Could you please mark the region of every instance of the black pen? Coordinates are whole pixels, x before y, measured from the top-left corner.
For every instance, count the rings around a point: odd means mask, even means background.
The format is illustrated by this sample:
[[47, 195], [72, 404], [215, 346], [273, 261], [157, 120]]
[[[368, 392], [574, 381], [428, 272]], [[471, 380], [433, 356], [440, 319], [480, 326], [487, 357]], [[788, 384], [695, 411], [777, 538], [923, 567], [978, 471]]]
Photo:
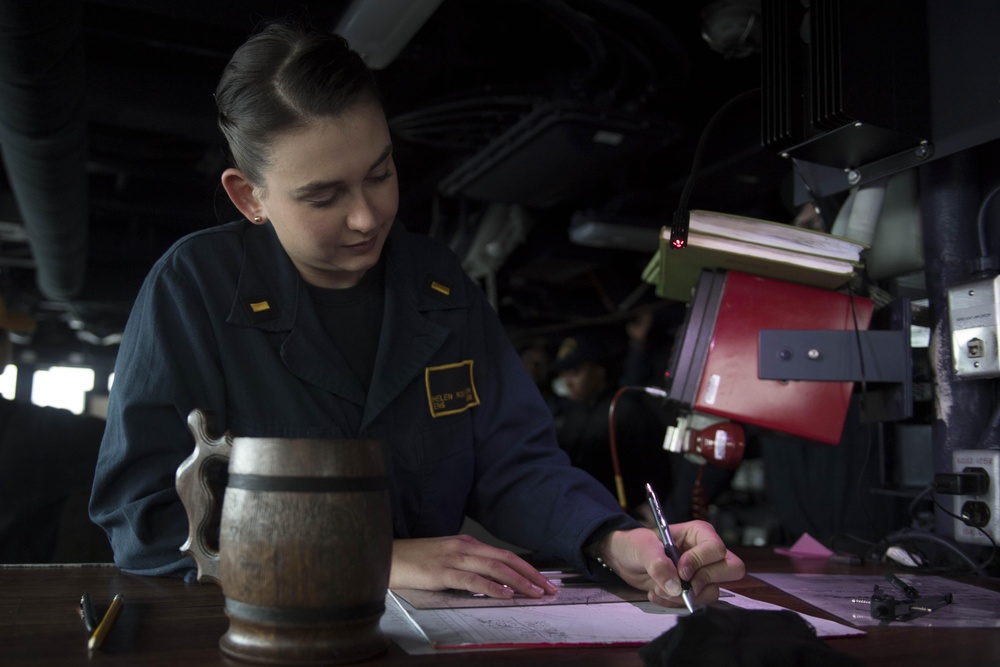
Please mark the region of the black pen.
[[88, 633], [93, 633], [97, 626], [97, 621], [91, 595], [86, 592], [81, 596], [80, 605], [80, 612], [86, 629]]
[[916, 588], [903, 581], [894, 574], [892, 573], [885, 573], [885, 577], [892, 585], [905, 594], [908, 598], [915, 599], [920, 597], [920, 595]]
[[[647, 498], [663, 543], [666, 554], [677, 568], [680, 555], [670, 534], [668, 525], [657, 497], [650, 484], [646, 483]], [[690, 582], [681, 577], [682, 594], [681, 596], [689, 612], [694, 613], [695, 609]]]

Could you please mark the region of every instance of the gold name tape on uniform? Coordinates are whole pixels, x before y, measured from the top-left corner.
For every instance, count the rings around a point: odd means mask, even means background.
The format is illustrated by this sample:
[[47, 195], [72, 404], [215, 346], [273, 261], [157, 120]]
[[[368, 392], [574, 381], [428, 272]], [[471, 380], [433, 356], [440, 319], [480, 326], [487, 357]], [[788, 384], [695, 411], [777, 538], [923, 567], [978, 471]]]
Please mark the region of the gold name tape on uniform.
[[435, 418], [462, 412], [481, 403], [476, 391], [473, 370], [473, 359], [461, 362], [425, 368], [425, 379], [428, 401], [431, 415]]

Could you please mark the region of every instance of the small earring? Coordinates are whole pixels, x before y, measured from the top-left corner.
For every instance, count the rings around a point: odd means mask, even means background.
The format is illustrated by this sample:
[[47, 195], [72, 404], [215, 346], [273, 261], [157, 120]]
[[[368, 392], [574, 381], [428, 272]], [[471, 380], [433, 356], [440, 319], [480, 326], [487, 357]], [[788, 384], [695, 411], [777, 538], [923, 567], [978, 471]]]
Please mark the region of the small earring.
[[255, 216], [253, 221], [258, 224], [261, 223], [262, 219], [260, 216]]

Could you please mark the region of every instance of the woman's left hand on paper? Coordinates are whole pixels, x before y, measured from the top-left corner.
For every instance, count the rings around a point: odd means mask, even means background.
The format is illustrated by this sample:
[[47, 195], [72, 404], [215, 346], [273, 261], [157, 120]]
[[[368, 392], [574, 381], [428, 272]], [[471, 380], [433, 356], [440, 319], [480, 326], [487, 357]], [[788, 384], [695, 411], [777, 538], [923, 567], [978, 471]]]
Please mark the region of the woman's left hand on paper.
[[458, 535], [436, 538], [398, 539], [394, 541], [389, 587], [428, 590], [457, 589], [496, 598], [512, 598], [516, 593], [535, 598], [555, 593], [557, 589], [547, 578], [513, 552], [485, 544], [468, 535]]

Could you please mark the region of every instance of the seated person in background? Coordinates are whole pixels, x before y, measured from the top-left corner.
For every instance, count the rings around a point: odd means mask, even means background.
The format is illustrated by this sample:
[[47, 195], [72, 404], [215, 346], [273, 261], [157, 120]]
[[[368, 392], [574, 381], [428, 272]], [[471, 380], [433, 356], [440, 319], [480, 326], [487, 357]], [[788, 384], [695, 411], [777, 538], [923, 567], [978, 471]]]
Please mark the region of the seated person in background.
[[185, 419], [195, 407], [214, 413], [219, 429], [245, 437], [362, 437], [382, 440], [386, 451], [394, 536], [389, 586], [393, 588], [460, 589], [505, 599], [519, 593], [532, 597], [555, 593], [555, 585], [518, 555], [458, 533], [467, 514], [494, 536], [598, 576], [602, 562], [657, 604], [681, 606], [679, 575], [690, 578], [697, 602], [716, 600], [720, 583], [740, 578], [745, 568], [706, 522], [672, 526], [681, 557], [678, 570], [665, 555], [658, 535], [622, 512], [606, 489], [570, 464], [556, 442], [551, 416], [483, 292], [463, 273], [460, 261], [443, 242], [407, 231], [396, 219], [398, 192], [392, 142], [373, 76], [360, 56], [335, 34], [272, 23], [241, 46], [223, 72], [215, 97], [233, 163], [222, 175], [222, 187], [245, 218], [187, 235], [158, 260], [142, 286], [122, 340], [91, 503], [91, 515], [110, 535], [117, 565], [129, 573], [194, 576], [194, 563], [178, 550], [188, 534], [187, 516], [174, 487], [175, 470], [195, 447]]
[[[671, 485], [671, 455], [662, 449], [666, 421], [657, 413], [644, 392], [626, 391], [615, 401], [614, 416], [615, 452], [612, 451], [609, 413], [617, 391], [621, 353], [614, 350], [610, 335], [591, 329], [568, 337], [561, 344], [554, 366], [568, 393], [569, 403], [557, 423], [557, 437], [560, 447], [567, 452], [573, 465], [587, 472], [617, 496], [624, 492], [627, 510], [647, 525], [654, 526], [645, 493], [645, 484], [650, 483], [660, 496], [667, 496]], [[615, 482], [614, 459], [616, 454], [623, 487], [620, 491]]]
[[666, 384], [664, 374], [670, 365], [674, 337], [677, 329], [682, 325], [686, 311], [686, 303], [658, 300], [641, 304], [633, 312], [632, 318], [626, 322], [625, 329], [628, 340], [627, 350], [624, 357], [622, 374], [620, 381], [620, 385], [639, 385], [663, 388]]
[[520, 347], [520, 355], [525, 367], [552, 413], [554, 417], [558, 417], [564, 409], [567, 401], [553, 390], [552, 384], [555, 376], [552, 370], [554, 354], [547, 340], [543, 338], [537, 338]]
[[[15, 401], [0, 397], [0, 563], [109, 562], [113, 555], [105, 537], [87, 516], [87, 505], [99, 448], [105, 425], [104, 420], [97, 417], [76, 414], [64, 409], [39, 406], [18, 397]], [[28, 316], [8, 312], [0, 298], [0, 373], [13, 359], [10, 331], [29, 332], [35, 325]]]

